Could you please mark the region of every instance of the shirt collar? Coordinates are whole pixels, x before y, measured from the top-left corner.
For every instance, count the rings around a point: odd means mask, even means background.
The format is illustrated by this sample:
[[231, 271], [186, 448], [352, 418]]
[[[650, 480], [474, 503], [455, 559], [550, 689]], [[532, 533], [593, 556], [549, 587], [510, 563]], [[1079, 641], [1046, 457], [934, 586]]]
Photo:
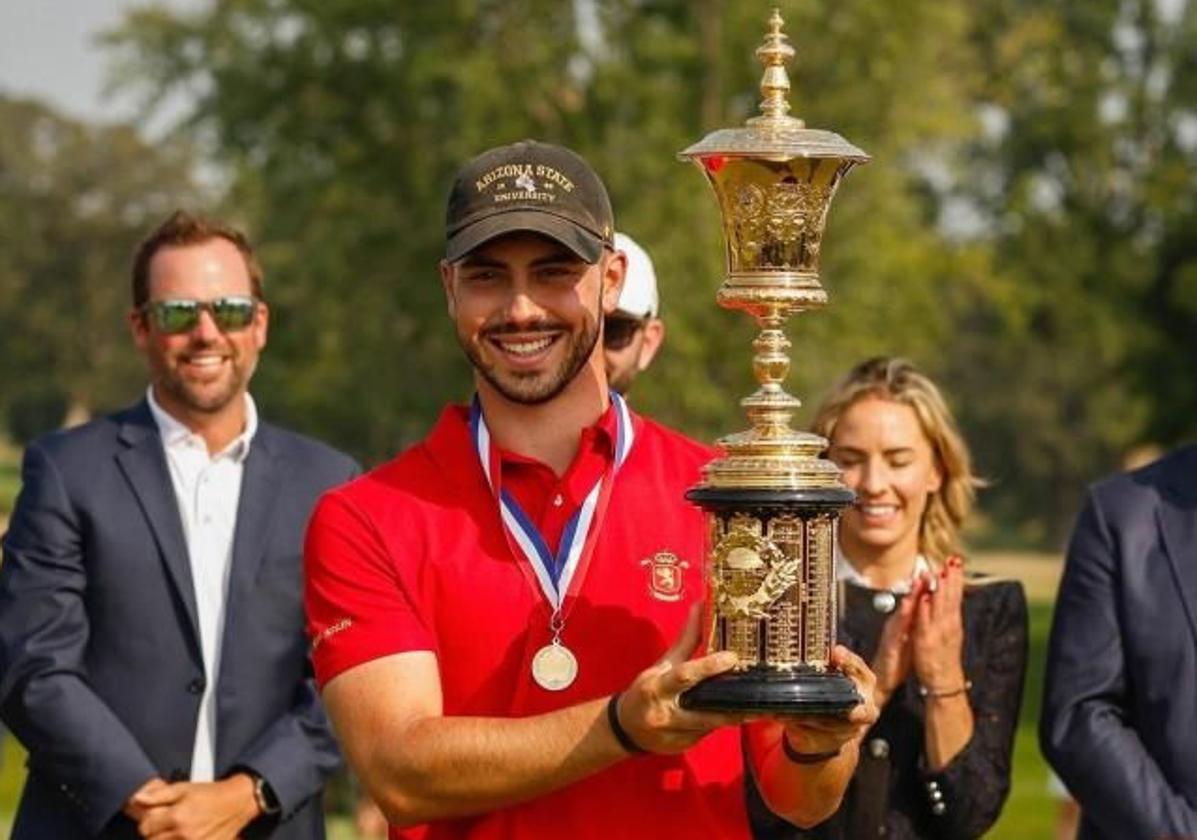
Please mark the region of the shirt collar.
[[[170, 448], [200, 437], [196, 433], [169, 413], [156, 402], [152, 385], [147, 388], [146, 399], [153, 417], [159, 429], [164, 446]], [[251, 442], [257, 430], [259, 421], [255, 402], [248, 392], [244, 394], [245, 406], [245, 427], [241, 434], [220, 452], [212, 456], [212, 460], [227, 456], [237, 463], [243, 463], [249, 452]]]
[[[865, 577], [862, 573], [855, 568], [842, 552], [837, 544], [835, 550], [836, 574], [837, 580], [849, 583], [863, 588], [876, 589]], [[916, 556], [913, 570], [911, 576], [907, 579], [896, 583], [887, 589], [896, 594], [905, 594], [910, 592], [914, 581], [920, 575], [931, 571], [931, 566], [922, 553]]]
[[[579, 441], [578, 451], [567, 473], [572, 472], [579, 460], [590, 458], [592, 453], [598, 453], [604, 462], [603, 466], [615, 457], [616, 440], [618, 435], [618, 410], [613, 400], [602, 416], [593, 425], [583, 429]], [[505, 464], [542, 464], [537, 459], [512, 452], [499, 447], [498, 451], [501, 461]]]
[[[490, 490], [483, 472], [479, 465], [474, 442], [470, 436], [469, 405], [446, 405], [434, 426], [420, 445], [445, 476], [460, 483], [462, 487], [474, 489], [481, 488], [489, 495]], [[607, 412], [599, 421], [599, 425], [609, 429], [605, 437], [613, 441], [617, 422], [613, 413]], [[639, 436], [644, 420], [629, 409], [632, 424]], [[711, 449], [712, 458], [716, 453]]]

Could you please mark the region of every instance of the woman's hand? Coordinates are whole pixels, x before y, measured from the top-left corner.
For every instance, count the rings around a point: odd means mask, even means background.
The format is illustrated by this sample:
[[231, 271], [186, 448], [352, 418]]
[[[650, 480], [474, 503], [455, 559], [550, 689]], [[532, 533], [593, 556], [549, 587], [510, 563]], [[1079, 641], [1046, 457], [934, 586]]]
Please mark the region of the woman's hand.
[[911, 649], [910, 636], [919, 597], [926, 583], [921, 576], [914, 581], [911, 592], [901, 600], [899, 608], [888, 618], [882, 630], [871, 668], [876, 677], [875, 700], [878, 708], [883, 708], [893, 694], [905, 681], [911, 667]]
[[910, 642], [911, 664], [918, 681], [928, 692], [935, 693], [954, 691], [963, 687], [966, 679], [962, 662], [964, 632], [963, 634], [962, 605], [964, 586], [963, 566], [959, 558], [951, 557], [939, 573], [937, 585], [933, 590], [925, 581], [922, 587], [912, 591], [910, 600], [914, 602], [914, 617]]

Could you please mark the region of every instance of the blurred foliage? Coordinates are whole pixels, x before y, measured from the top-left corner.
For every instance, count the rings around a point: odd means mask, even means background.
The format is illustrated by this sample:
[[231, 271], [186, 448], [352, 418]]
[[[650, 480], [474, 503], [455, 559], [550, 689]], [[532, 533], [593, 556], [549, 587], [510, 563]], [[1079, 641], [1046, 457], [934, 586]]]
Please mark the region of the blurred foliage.
[[95, 410], [125, 403], [145, 387], [141, 366], [130, 351], [125, 319], [131, 300], [128, 266], [134, 246], [149, 226], [177, 205], [197, 200], [191, 174], [196, 161], [185, 143], [161, 150], [147, 145], [131, 127], [93, 127], [59, 116], [37, 103], [0, 97], [0, 286], [0, 382], [0, 412], [5, 430], [18, 441], [61, 424], [68, 415], [81, 420]]
[[[676, 153], [709, 130], [742, 121], [756, 110], [759, 67], [750, 58], [764, 31], [761, 9], [722, 1], [565, 3], [553, 0], [421, 4], [226, 0], [193, 17], [151, 10], [132, 16], [115, 39], [123, 48], [124, 74], [157, 98], [182, 88], [200, 92], [190, 125], [237, 174], [230, 202], [253, 213], [275, 283], [269, 292], [279, 320], [260, 387], [277, 413], [309, 423], [373, 461], [420, 436], [442, 403], [467, 392], [466, 370], [446, 323], [435, 267], [443, 246], [442, 214], [447, 185], [457, 165], [490, 145], [532, 136], [576, 147], [603, 173], [615, 203], [619, 225], [648, 246], [657, 264], [670, 331], [665, 355], [635, 395], [643, 409], [706, 438], [742, 424], [734, 398], [750, 390], [750, 322], [711, 305], [721, 277], [721, 237], [717, 215], [700, 175], [676, 161]], [[957, 263], [930, 221], [918, 177], [903, 161], [924, 144], [960, 140], [973, 129], [965, 89], [969, 59], [962, 6], [920, 0], [889, 11], [864, 2], [828, 7], [796, 3], [789, 28], [801, 48], [797, 107], [811, 123], [833, 125], [876, 155], [877, 164], [853, 175], [834, 212], [826, 276], [839, 305], [795, 324], [797, 387], [809, 396], [824, 388], [834, 371], [862, 353], [896, 348], [886, 335], [894, 321], [918, 324], [897, 347], [927, 357], [946, 339], [951, 322], [938, 300]], [[941, 42], [919, 37], [924, 28], [952, 34]]]
[[[757, 109], [759, 66], [752, 60], [769, 8], [730, 0], [450, 0], [434, 4], [367, 0], [215, 0], [196, 13], [143, 7], [111, 35], [121, 85], [144, 94], [146, 110], [179, 93], [194, 104], [171, 139], [105, 170], [116, 182], [197, 144], [228, 181], [223, 212], [248, 222], [266, 265], [274, 329], [254, 389], [268, 414], [377, 462], [421, 436], [444, 402], [469, 393], [468, 371], [446, 321], [436, 268], [443, 246], [443, 207], [449, 181], [458, 164], [487, 147], [531, 136], [572, 146], [588, 158], [608, 183], [620, 226], [647, 247], [657, 264], [669, 333], [662, 358], [634, 389], [639, 408], [704, 439], [744, 426], [735, 398], [751, 391], [749, 320], [712, 305], [722, 274], [722, 239], [714, 203], [701, 177], [675, 155], [710, 130], [740, 124]], [[1083, 486], [1145, 441], [1169, 445], [1192, 435], [1197, 418], [1192, 336], [1197, 334], [1197, 194], [1190, 174], [1197, 149], [1197, 19], [1186, 0], [913, 0], [903, 3], [793, 1], [780, 4], [797, 53], [793, 109], [812, 126], [834, 129], [875, 157], [848, 177], [830, 214], [822, 275], [834, 305], [792, 320], [793, 390], [811, 403], [854, 362], [875, 352], [908, 355], [944, 384], [991, 486], [982, 499], [983, 541], [1055, 544], [1067, 529]], [[92, 403], [129, 360], [115, 356], [86, 360], [44, 359], [73, 400]], [[47, 261], [64, 287], [99, 294], [123, 269], [106, 262], [101, 275]], [[59, 217], [3, 189], [4, 218], [18, 217], [17, 242], [27, 239], [18, 226], [59, 222]], [[116, 320], [76, 304], [67, 308], [71, 328], [98, 330]], [[71, 252], [109, 255], [112, 238], [79, 229]], [[172, 190], [143, 177], [124, 199], [137, 208]], [[61, 348], [30, 345], [16, 357], [59, 354]]]
[[991, 291], [967, 308], [957, 352], [946, 357], [944, 373], [957, 396], [964, 424], [996, 484], [988, 510], [997, 521], [1020, 522], [1030, 536], [1055, 540], [1069, 523], [1081, 484], [1118, 465], [1136, 445], [1151, 442], [1172, 446], [1197, 432], [1194, 337], [1197, 311], [1185, 306], [1186, 279], [1197, 270], [1192, 168], [1197, 154], [1196, 14], [1187, 0], [985, 0], [977, 5], [971, 41], [984, 73], [975, 98], [989, 130], [960, 150], [955, 190], [968, 202], [992, 256]]

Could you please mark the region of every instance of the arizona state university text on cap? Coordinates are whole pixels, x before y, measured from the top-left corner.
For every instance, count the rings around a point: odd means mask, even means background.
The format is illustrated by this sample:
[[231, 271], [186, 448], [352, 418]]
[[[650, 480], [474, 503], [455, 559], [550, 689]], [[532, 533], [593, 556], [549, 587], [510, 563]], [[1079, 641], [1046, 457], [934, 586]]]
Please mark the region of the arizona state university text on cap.
[[453, 262], [491, 239], [515, 231], [531, 231], [551, 237], [591, 264], [597, 261], [604, 247], [613, 245], [613, 216], [607, 192], [601, 180], [581, 157], [564, 147], [528, 140], [486, 151], [462, 167], [457, 174], [449, 195], [446, 220], [446, 258]]

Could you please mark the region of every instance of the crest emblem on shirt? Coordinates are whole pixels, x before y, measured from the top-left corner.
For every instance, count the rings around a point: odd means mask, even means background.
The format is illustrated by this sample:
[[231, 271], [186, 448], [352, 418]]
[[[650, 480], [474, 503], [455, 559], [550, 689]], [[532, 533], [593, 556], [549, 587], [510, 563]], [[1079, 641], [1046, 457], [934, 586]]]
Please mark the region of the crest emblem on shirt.
[[655, 599], [670, 602], [677, 601], [682, 597], [684, 589], [684, 570], [690, 566], [688, 562], [667, 551], [661, 551], [641, 561], [640, 565], [648, 569], [649, 577], [648, 584], [650, 593]]

